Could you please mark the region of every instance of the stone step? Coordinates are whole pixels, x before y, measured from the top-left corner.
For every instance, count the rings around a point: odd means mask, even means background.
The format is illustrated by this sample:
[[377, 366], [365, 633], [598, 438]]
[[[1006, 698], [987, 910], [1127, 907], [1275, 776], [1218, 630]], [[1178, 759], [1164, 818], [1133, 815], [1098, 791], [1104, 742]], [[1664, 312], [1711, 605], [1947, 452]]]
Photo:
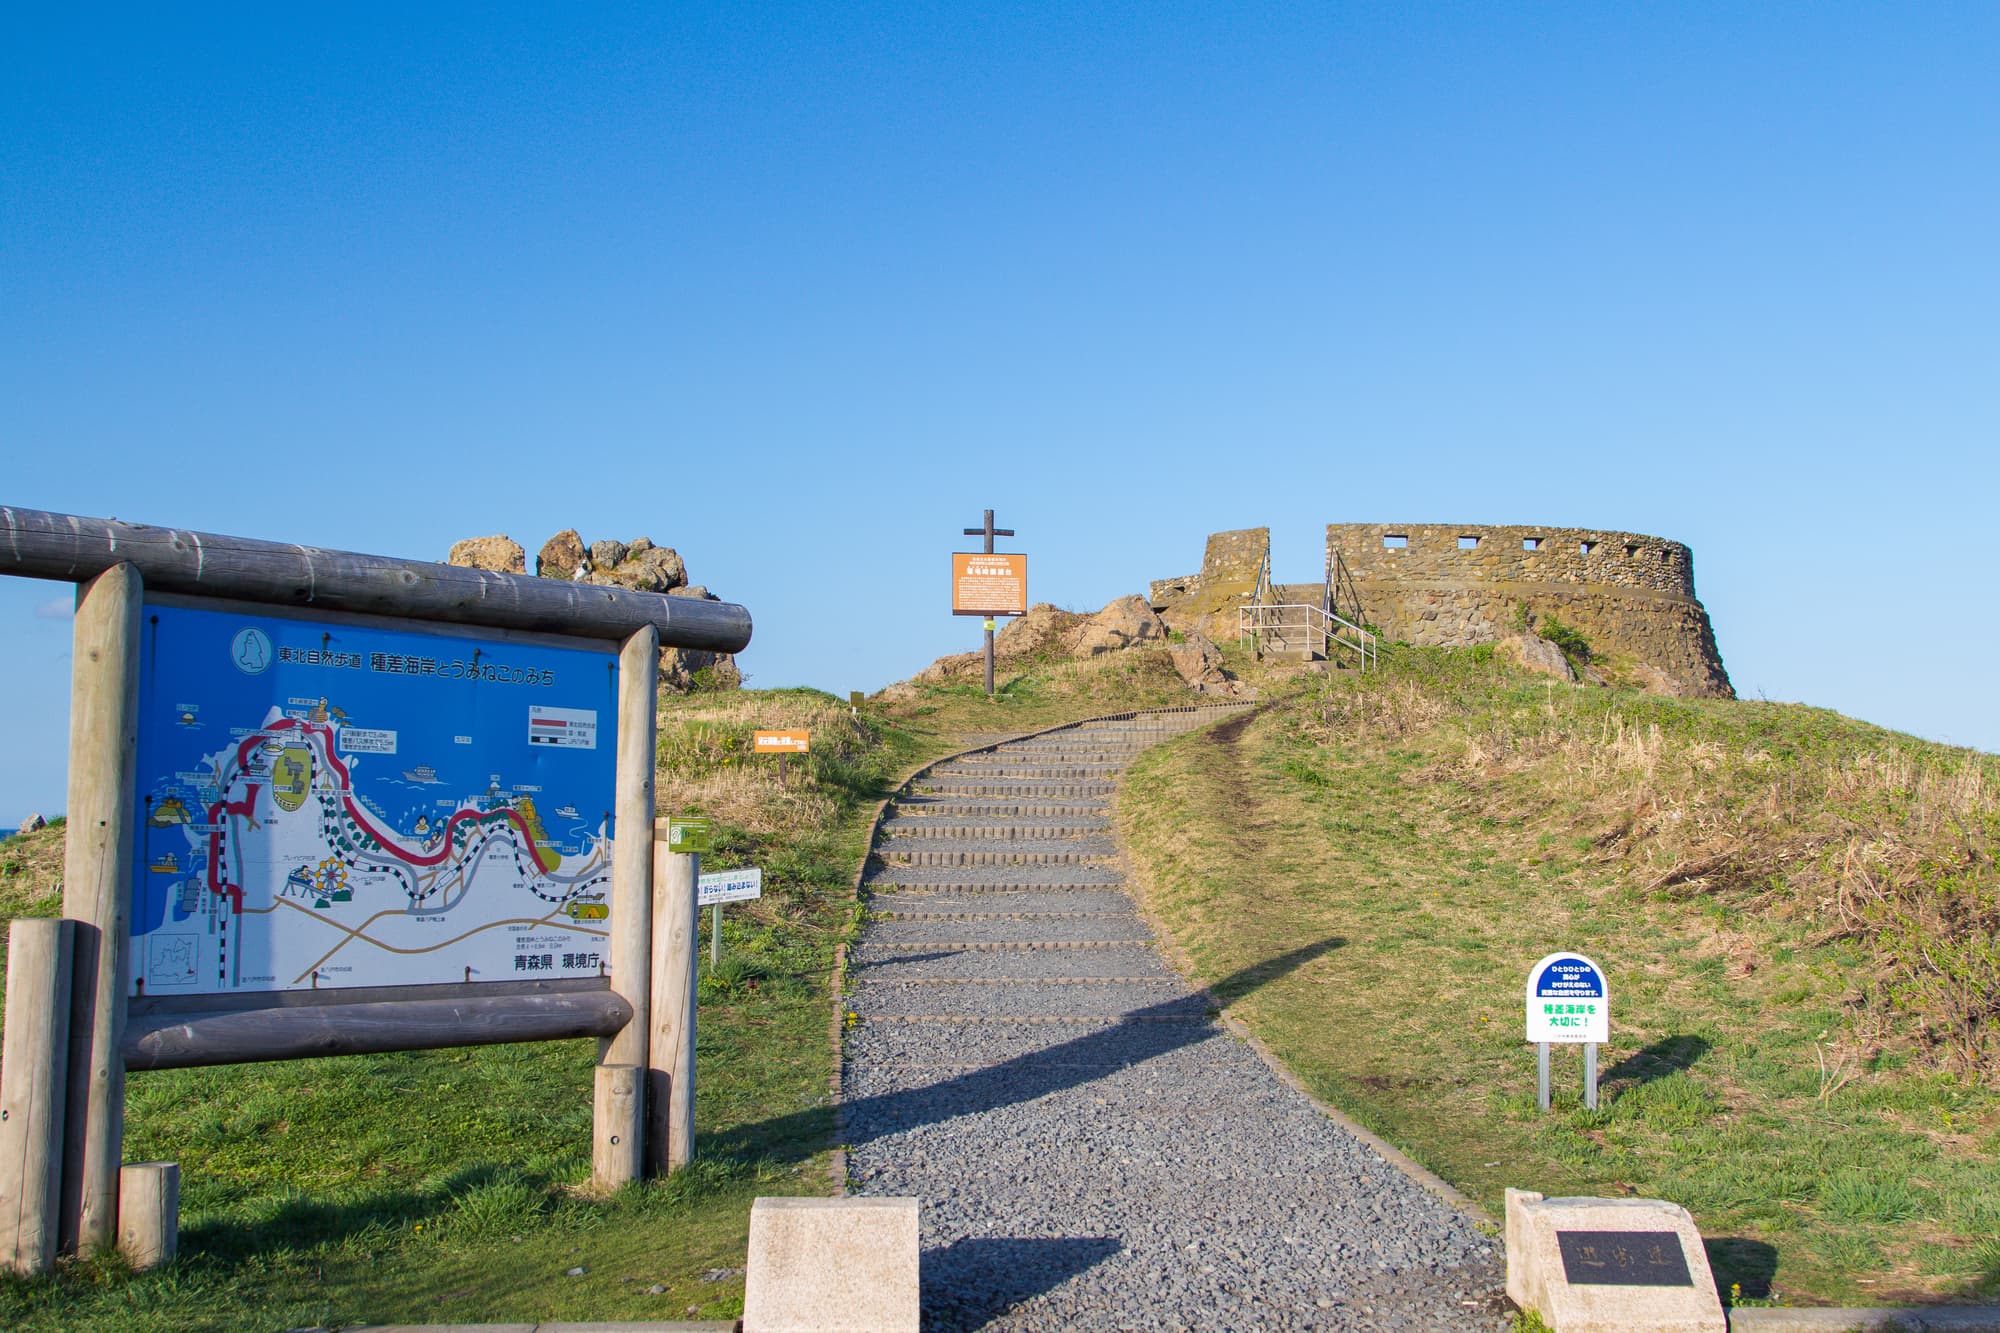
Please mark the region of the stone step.
[[880, 948], [944, 948], [980, 950], [1085, 949], [1150, 941], [1151, 930], [1136, 915], [1061, 915], [1035, 914], [970, 916], [961, 914], [920, 916], [902, 914], [870, 924], [866, 938], [870, 946]]
[[957, 759], [932, 769], [933, 775], [957, 772], [988, 776], [1019, 771], [1039, 776], [1060, 777], [1093, 776], [1104, 773], [1114, 773], [1130, 765], [1125, 760], [1084, 760], [1064, 758], [1047, 758], [1009, 753], [990, 756], [976, 756]]
[[933, 779], [920, 781], [920, 792], [927, 794], [973, 796], [1013, 796], [1017, 797], [1054, 796], [1060, 797], [1109, 796], [1115, 789], [1115, 784], [1109, 781], [1063, 780], [1054, 781], [981, 779]]
[[967, 895], [972, 898], [1025, 893], [1052, 895], [1059, 893], [1118, 893], [1124, 884], [1122, 877], [1106, 875], [1100, 879], [1019, 879], [1012, 876], [987, 883], [969, 880], [940, 869], [901, 867], [894, 876], [878, 871], [861, 882], [871, 901], [897, 895]]
[[1009, 842], [1057, 841], [1101, 832], [1110, 824], [1106, 818], [1098, 817], [1064, 823], [1023, 824], [1018, 822], [948, 823], [932, 818], [908, 823], [892, 819], [881, 824], [880, 832], [887, 838], [899, 841], [939, 840]]
[[869, 912], [907, 912], [1044, 913], [1069, 912], [1130, 914], [1135, 910], [1130, 899], [1114, 887], [1082, 890], [984, 892], [922, 889], [871, 894], [865, 902]]
[[884, 865], [922, 867], [975, 866], [996, 866], [1103, 865], [1112, 863], [1115, 858], [1109, 851], [1085, 851], [1030, 850], [1011, 848], [1000, 850], [893, 848], [876, 850], [873, 857]]
[[1010, 817], [1023, 818], [1102, 817], [1107, 808], [1101, 801], [1085, 799], [1064, 803], [1046, 802], [998, 801], [940, 795], [899, 797], [892, 805], [892, 819], [906, 819]]

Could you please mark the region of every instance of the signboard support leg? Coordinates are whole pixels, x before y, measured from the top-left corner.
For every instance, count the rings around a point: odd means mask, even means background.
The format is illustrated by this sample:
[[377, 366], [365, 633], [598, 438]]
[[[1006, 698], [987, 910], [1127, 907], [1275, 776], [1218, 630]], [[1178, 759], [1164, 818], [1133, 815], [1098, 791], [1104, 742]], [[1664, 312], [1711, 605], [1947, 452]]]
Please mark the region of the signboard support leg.
[[1550, 1109], [1550, 1042], [1537, 1042], [1538, 1095], [1538, 1106], [1541, 1111], [1546, 1112]]
[[656, 762], [658, 631], [648, 625], [626, 639], [620, 651], [613, 870], [608, 943], [612, 989], [632, 1006], [633, 1018], [616, 1035], [600, 1043], [599, 1072], [593, 1087], [594, 1121], [600, 1128], [593, 1144], [593, 1179], [608, 1190], [640, 1177], [641, 1153], [624, 1151], [601, 1127], [619, 1117], [617, 1081], [605, 1078], [604, 1069], [618, 1067], [645, 1068], [650, 1030], [651, 959], [654, 851], [654, 766]]
[[49, 1272], [56, 1252], [71, 998], [72, 923], [66, 920], [16, 920], [12, 924], [8, 946], [4, 1050], [0, 1050], [0, 1266], [27, 1277]]
[[608, 1193], [642, 1177], [644, 1117], [643, 1112], [644, 1071], [635, 1065], [601, 1064], [595, 1069], [593, 1119], [593, 1184]]
[[993, 696], [995, 668], [994, 658], [995, 648], [995, 632], [989, 619], [984, 634], [984, 677], [985, 693], [989, 698]]
[[63, 1176], [62, 1245], [85, 1255], [111, 1251], [116, 1246], [124, 1100], [123, 1035], [130, 945], [127, 926], [136, 814], [135, 797], [138, 714], [138, 655], [142, 630], [142, 579], [132, 564], [118, 564], [78, 588], [75, 621], [63, 914], [76, 922]]
[[1584, 1049], [1585, 1081], [1584, 1088], [1586, 1109], [1594, 1110], [1598, 1107], [1598, 1043], [1585, 1043]]
[[717, 903], [712, 906], [711, 937], [711, 974], [719, 965], [722, 904]]
[[693, 1157], [696, 1019], [695, 963], [697, 954], [699, 853], [673, 853], [664, 842], [655, 847], [654, 900], [654, 934], [652, 944], [652, 1031], [648, 1046], [646, 1158], [650, 1174], [664, 1175], [688, 1163]]

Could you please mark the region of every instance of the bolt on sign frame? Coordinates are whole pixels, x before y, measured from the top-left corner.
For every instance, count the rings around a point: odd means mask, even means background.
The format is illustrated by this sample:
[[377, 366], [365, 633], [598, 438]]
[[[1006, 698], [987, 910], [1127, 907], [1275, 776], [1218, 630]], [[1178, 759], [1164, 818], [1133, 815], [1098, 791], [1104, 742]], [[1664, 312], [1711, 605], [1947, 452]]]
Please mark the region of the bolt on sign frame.
[[[46, 1272], [55, 1252], [102, 1253], [118, 1245], [125, 1071], [589, 1036], [600, 1038], [593, 1178], [606, 1188], [684, 1162], [692, 1140], [694, 867], [655, 843], [653, 788], [658, 653], [661, 645], [736, 653], [751, 639], [750, 613], [733, 604], [0, 506], [0, 574], [70, 581], [77, 590], [63, 929], [19, 933], [42, 1004], [9, 1002], [0, 1120], [0, 1266]], [[443, 761], [404, 769], [398, 733], [469, 749], [449, 768], [484, 767], [499, 753], [597, 794], [604, 809], [538, 808], [533, 784], [497, 774], [484, 792], [435, 792]], [[538, 901], [518, 920], [477, 921], [487, 867]], [[489, 755], [477, 734], [442, 734], [467, 714], [512, 737]], [[400, 810], [354, 774], [369, 770], [410, 791]], [[341, 711], [340, 694], [382, 706], [366, 728]], [[172, 1254], [172, 1235], [128, 1238], [129, 1248]], [[389, 905], [362, 918], [364, 891], [387, 892]], [[616, 723], [610, 747], [598, 749], [600, 713]]]

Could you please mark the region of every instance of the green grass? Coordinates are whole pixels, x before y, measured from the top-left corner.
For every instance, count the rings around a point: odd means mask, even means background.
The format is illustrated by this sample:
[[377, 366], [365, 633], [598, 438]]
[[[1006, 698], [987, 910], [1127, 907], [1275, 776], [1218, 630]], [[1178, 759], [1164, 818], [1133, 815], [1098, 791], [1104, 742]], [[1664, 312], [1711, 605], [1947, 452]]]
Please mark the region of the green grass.
[[[741, 691], [662, 698], [658, 795], [661, 813], [709, 813], [718, 823], [713, 868], [757, 863], [766, 870], [764, 899], [725, 908], [722, 967], [709, 971], [704, 912], [697, 1063], [697, 1161], [681, 1173], [601, 1199], [588, 1192], [594, 1042], [578, 1041], [135, 1074], [128, 1081], [126, 1160], [176, 1160], [182, 1168], [181, 1257], [163, 1271], [135, 1276], [114, 1262], [63, 1262], [50, 1278], [0, 1278], [0, 1326], [29, 1330], [263, 1329], [376, 1323], [731, 1318], [740, 1313], [748, 1210], [756, 1195], [829, 1193], [828, 1031], [833, 953], [857, 923], [850, 893], [875, 805], [909, 767], [960, 747], [965, 732], [1026, 730], [1113, 709], [1187, 697], [1151, 663], [1016, 675], [996, 702], [955, 687], [872, 701], [858, 711], [818, 690]], [[0, 843], [0, 916], [58, 915], [62, 835], [59, 827]], [[813, 753], [784, 767], [748, 752], [756, 727], [811, 726]]]
[[[1958, 936], [1936, 917], [1940, 892], [1971, 900], [1990, 889], [1995, 761], [1885, 733], [1820, 710], [1544, 685], [1464, 654], [1401, 653], [1377, 676], [1344, 675], [1246, 724], [1197, 735], [1145, 755], [1129, 774], [1119, 816], [1148, 905], [1197, 975], [1209, 981], [1302, 947], [1327, 945], [1321, 956], [1231, 1005], [1313, 1089], [1497, 1211], [1502, 1190], [1665, 1197], [1688, 1205], [1705, 1231], [1723, 1288], [1790, 1301], [1869, 1303], [1968, 1296], [2000, 1289], [1990, 1241], [2000, 1209], [2000, 1101], [1992, 1082], [1991, 1029], [1912, 984], [1907, 959], [1874, 924], [1906, 913], [1943, 952], [1978, 944], [1980, 918]], [[1554, 1113], [1535, 1109], [1533, 1049], [1522, 1042], [1521, 986], [1530, 962], [1557, 948], [1578, 948], [1609, 969], [1615, 1006], [1599, 1110], [1582, 1107], [1578, 1053], [1556, 1052]], [[1965, 883], [1940, 890], [1942, 864]]]

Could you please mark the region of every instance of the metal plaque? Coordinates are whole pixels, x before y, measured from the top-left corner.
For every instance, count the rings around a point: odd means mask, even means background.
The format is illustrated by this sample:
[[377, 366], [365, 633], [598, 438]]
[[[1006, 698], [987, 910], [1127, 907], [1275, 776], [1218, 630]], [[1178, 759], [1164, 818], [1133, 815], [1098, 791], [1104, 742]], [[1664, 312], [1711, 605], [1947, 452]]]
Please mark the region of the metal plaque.
[[1693, 1282], [1680, 1237], [1674, 1231], [1557, 1231], [1556, 1236], [1566, 1279], [1571, 1285], [1601, 1285], [1691, 1287]]

